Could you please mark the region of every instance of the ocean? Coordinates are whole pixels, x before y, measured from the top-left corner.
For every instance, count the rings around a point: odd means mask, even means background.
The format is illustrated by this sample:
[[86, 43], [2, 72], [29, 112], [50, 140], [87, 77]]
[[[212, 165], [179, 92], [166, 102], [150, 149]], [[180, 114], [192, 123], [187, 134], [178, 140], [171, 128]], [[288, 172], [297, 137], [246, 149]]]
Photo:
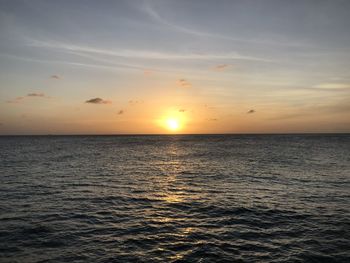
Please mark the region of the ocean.
[[304, 135], [170, 135], [148, 136], [1, 136], [0, 141], [0, 262], [350, 262], [350, 135], [324, 134]]

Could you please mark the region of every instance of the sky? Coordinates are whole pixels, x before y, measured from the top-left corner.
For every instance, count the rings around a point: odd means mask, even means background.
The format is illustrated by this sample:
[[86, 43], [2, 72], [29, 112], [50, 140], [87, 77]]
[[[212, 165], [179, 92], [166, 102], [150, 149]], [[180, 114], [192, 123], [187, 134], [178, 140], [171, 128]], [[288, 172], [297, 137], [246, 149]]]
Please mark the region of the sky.
[[72, 1], [36, 0], [0, 0], [0, 135], [15, 134], [124, 134], [221, 133], [295, 133], [350, 132], [350, 0], [306, 1], [200, 0], [105, 0], [101, 1], [79, 0]]

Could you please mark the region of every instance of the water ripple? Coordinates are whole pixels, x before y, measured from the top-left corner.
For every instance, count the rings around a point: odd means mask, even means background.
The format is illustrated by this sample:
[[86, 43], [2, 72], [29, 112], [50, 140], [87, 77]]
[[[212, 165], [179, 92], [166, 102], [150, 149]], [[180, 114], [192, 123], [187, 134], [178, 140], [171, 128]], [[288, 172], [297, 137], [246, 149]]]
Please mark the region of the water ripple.
[[0, 262], [7, 262], [350, 262], [350, 179], [350, 135], [322, 135], [226, 136], [214, 135], [210, 136], [82, 136], [0, 137], [0, 165], [1, 169], [0, 202]]

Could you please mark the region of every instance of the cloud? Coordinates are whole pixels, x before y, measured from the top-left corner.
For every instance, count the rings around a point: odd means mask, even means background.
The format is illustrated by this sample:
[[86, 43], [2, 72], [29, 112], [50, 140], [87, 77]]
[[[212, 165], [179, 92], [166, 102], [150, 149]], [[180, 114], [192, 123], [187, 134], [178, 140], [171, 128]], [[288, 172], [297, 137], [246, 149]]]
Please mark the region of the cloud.
[[211, 118], [206, 120], [210, 121], [218, 121], [218, 119], [216, 118]]
[[27, 97], [46, 97], [44, 93], [29, 93], [28, 92]]
[[101, 98], [91, 98], [93, 99], [86, 100], [85, 103], [96, 104], [110, 104], [113, 102], [108, 100], [104, 100]]
[[215, 72], [216, 71], [223, 71], [232, 66], [228, 64], [221, 64], [214, 67]]
[[55, 80], [61, 79], [61, 77], [57, 75], [51, 75], [50, 78], [53, 79], [57, 79]]
[[350, 104], [348, 100], [343, 100], [345, 101], [339, 101], [336, 103], [325, 105], [321, 105], [302, 107], [304, 108], [298, 108], [296, 112], [295, 112], [284, 114], [283, 113], [274, 117], [270, 118], [270, 120], [281, 120], [299, 118], [307, 117], [324, 115], [333, 114], [350, 114]]
[[119, 110], [117, 114], [120, 115], [124, 114], [124, 110]]
[[25, 97], [17, 97], [14, 99], [5, 101], [8, 103], [19, 103], [23, 100], [24, 100]]
[[179, 112], [185, 112], [187, 110], [185, 109], [179, 109]]
[[131, 105], [134, 105], [143, 103], [145, 101], [141, 100], [130, 100], [127, 102]]
[[350, 89], [350, 84], [346, 83], [323, 83], [313, 86], [313, 88], [321, 89], [326, 90], [345, 90]]
[[306, 113], [302, 112], [304, 113], [300, 113], [284, 114], [274, 117], [268, 119], [271, 120], [285, 120], [292, 119], [300, 117], [302, 117], [310, 115], [310, 113], [308, 112]]
[[[176, 23], [171, 22], [168, 20], [159, 12], [152, 6], [150, 2], [146, 1], [141, 6], [141, 11], [142, 11], [155, 21], [162, 25], [166, 26], [171, 29], [180, 32], [194, 36], [207, 38], [211, 38], [215, 39], [219, 41], [225, 40], [244, 43], [251, 43], [267, 45], [271, 45], [298, 47], [310, 47], [309, 43], [289, 40], [282, 41], [279, 39], [274, 38], [270, 39], [263, 38], [243, 38], [233, 37], [226, 35], [202, 31]], [[172, 13], [174, 12], [172, 9]]]
[[204, 107], [210, 110], [214, 110], [218, 108], [216, 107], [207, 105], [206, 103], [204, 106]]
[[189, 82], [185, 79], [178, 79], [180, 80], [176, 80], [178, 81], [176, 82], [178, 86], [185, 88], [190, 88], [192, 86], [190, 82]]
[[[272, 62], [271, 60], [263, 58], [242, 55], [234, 51], [227, 52], [213, 53], [208, 53], [202, 54], [190, 52], [181, 52], [183, 53], [175, 52], [162, 52], [150, 50], [126, 49], [101, 49], [87, 46], [77, 45], [68, 44], [63, 42], [49, 41], [43, 41], [32, 39], [30, 39], [28, 45], [33, 47], [42, 48], [53, 49], [72, 54], [82, 55], [87, 57], [94, 58], [88, 55], [89, 54], [100, 55], [114, 57], [118, 57], [141, 59], [170, 60], [213, 60], [217, 59], [224, 60], [246, 60], [251, 61]], [[129, 65], [122, 65], [120, 66], [128, 67], [136, 69], [148, 70], [143, 67], [137, 67]], [[103, 60], [97, 59], [101, 61]]]
[[28, 98], [38, 97], [39, 98], [45, 98], [49, 99], [50, 97], [45, 95], [44, 93], [29, 93], [25, 96], [23, 96], [17, 97], [11, 100], [5, 101], [8, 103], [19, 103]]
[[254, 109], [250, 109], [247, 113], [248, 114], [252, 114], [256, 112]]
[[154, 71], [150, 70], [144, 70], [144, 72], [143, 72], [145, 76], [150, 76], [154, 74]]

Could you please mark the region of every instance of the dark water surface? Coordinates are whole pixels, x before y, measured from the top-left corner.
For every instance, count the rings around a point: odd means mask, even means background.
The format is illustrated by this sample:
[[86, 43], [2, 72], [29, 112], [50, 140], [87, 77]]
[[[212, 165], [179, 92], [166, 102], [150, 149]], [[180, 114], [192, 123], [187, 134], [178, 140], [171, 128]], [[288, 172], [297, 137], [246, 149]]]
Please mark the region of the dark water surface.
[[350, 135], [237, 135], [187, 136], [70, 136], [0, 137], [0, 262], [350, 262]]

